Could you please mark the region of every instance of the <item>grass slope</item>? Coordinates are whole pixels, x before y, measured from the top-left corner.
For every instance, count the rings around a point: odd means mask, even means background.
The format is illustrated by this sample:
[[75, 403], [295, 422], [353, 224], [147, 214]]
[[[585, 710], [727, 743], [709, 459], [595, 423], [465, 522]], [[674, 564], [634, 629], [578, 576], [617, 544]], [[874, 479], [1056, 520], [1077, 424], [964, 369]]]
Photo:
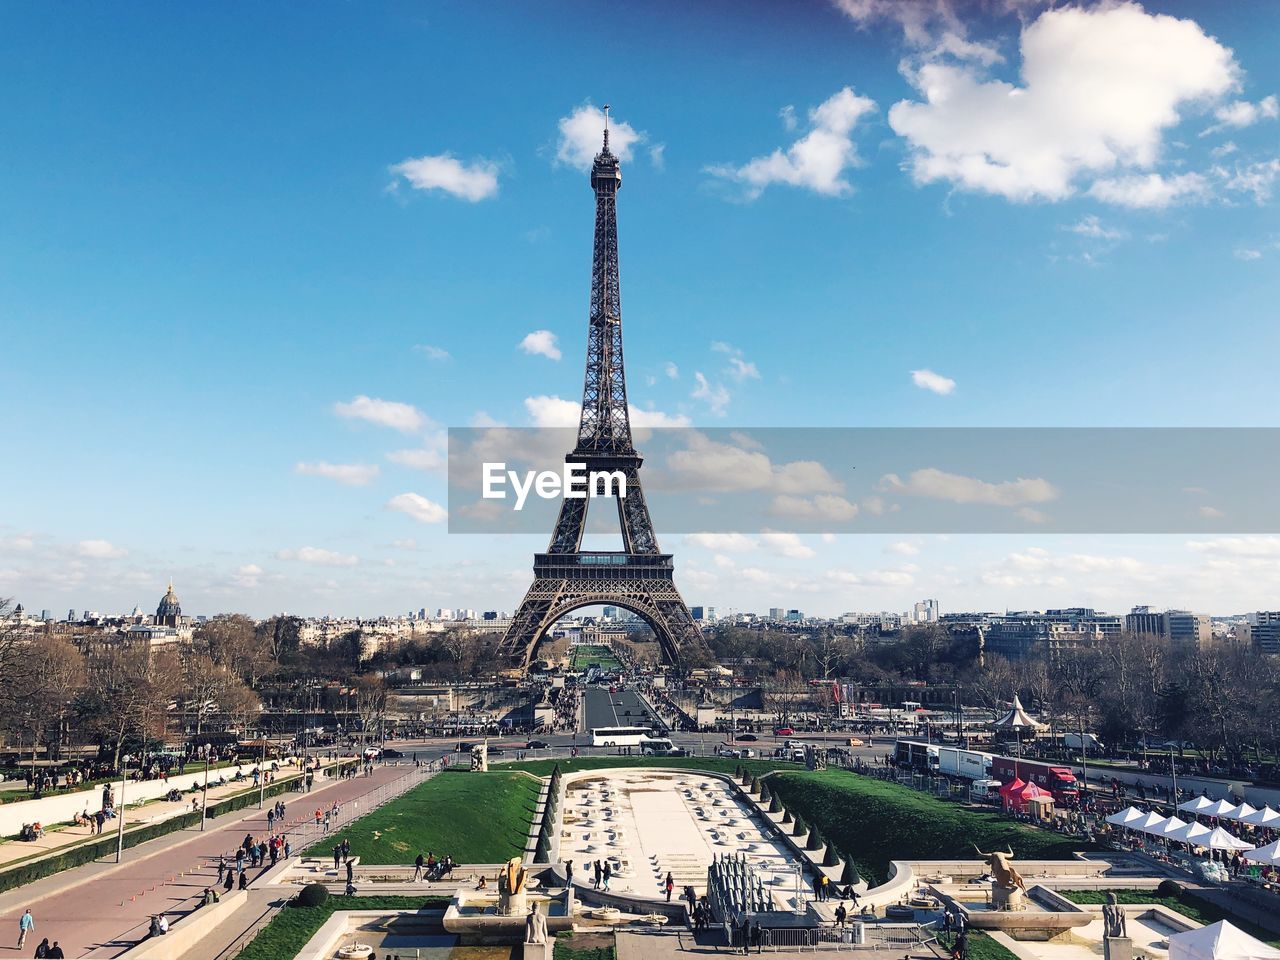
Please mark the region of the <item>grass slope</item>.
[[497, 863], [522, 854], [541, 786], [534, 779], [517, 772], [473, 773], [467, 770], [441, 773], [377, 810], [338, 829], [305, 851], [306, 856], [330, 857], [333, 846], [346, 836], [363, 864], [412, 864], [418, 853], [448, 854], [461, 863]]
[[415, 911], [426, 907], [445, 908], [449, 902], [448, 898], [394, 897], [356, 897], [334, 896], [318, 907], [287, 907], [275, 916], [237, 956], [238, 960], [286, 960], [295, 956], [333, 913], [342, 910], [394, 910]]
[[974, 859], [973, 843], [987, 850], [1011, 846], [1019, 859], [1069, 859], [1073, 850], [1090, 848], [1087, 843], [1016, 823], [999, 814], [968, 810], [895, 783], [889, 783], [837, 769], [811, 773], [778, 773], [767, 782], [793, 815], [798, 814], [838, 848], [853, 859], [861, 874], [870, 881], [881, 882], [886, 879], [890, 859]]
[[1180, 898], [1160, 897], [1154, 891], [1146, 890], [1118, 889], [1114, 890], [1061, 890], [1057, 892], [1078, 904], [1103, 904], [1108, 893], [1115, 893], [1119, 902], [1123, 904], [1160, 904], [1206, 926], [1225, 919], [1243, 931], [1275, 947], [1280, 947], [1280, 936], [1235, 915], [1191, 892], [1185, 892]]

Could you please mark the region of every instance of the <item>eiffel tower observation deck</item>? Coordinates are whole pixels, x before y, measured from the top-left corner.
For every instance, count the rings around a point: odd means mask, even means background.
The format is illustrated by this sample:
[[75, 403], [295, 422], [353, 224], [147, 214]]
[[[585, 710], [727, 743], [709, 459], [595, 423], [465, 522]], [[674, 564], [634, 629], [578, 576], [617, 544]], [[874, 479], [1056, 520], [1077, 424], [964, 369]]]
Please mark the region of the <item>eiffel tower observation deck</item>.
[[633, 446], [624, 369], [617, 229], [617, 195], [622, 179], [619, 160], [609, 149], [607, 104], [602, 149], [595, 157], [590, 177], [596, 203], [591, 288], [583, 398], [576, 445], [565, 462], [585, 464], [587, 471], [619, 472], [625, 476], [625, 496], [615, 495], [623, 550], [582, 552], [589, 503], [600, 498], [563, 499], [547, 551], [534, 556], [534, 580], [502, 640], [499, 651], [529, 667], [546, 632], [560, 618], [581, 607], [604, 604], [622, 607], [642, 618], [655, 633], [667, 663], [686, 666], [707, 660], [707, 649], [700, 632], [674, 582], [673, 555], [661, 553], [639, 477], [642, 458]]

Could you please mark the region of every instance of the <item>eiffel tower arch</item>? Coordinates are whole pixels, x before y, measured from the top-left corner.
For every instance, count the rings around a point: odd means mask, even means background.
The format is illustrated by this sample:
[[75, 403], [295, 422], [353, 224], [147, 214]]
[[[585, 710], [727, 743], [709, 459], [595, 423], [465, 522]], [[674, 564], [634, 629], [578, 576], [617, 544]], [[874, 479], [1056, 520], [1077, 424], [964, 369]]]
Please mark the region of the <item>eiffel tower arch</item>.
[[675, 584], [673, 555], [661, 553], [638, 474], [643, 460], [633, 445], [627, 400], [622, 341], [617, 238], [616, 197], [622, 180], [619, 162], [609, 149], [607, 105], [602, 150], [595, 158], [590, 178], [596, 201], [592, 276], [585, 378], [577, 442], [565, 462], [585, 465], [587, 472], [620, 472], [626, 477], [625, 496], [614, 495], [624, 549], [617, 551], [582, 551], [589, 504], [602, 498], [563, 499], [547, 551], [534, 556], [534, 579], [501, 642], [499, 652], [528, 668], [548, 630], [562, 617], [579, 608], [601, 604], [619, 606], [639, 616], [654, 630], [665, 660], [675, 666], [708, 659], [708, 651], [700, 631]]

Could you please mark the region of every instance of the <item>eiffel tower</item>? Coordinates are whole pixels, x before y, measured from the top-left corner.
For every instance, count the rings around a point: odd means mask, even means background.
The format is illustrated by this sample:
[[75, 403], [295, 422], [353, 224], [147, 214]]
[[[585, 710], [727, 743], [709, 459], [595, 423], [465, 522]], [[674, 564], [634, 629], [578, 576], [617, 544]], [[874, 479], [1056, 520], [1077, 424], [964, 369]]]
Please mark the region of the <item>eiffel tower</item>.
[[534, 579], [499, 646], [500, 654], [529, 666], [544, 635], [561, 617], [583, 606], [605, 604], [622, 607], [641, 617], [655, 633], [666, 661], [674, 665], [706, 658], [706, 648], [700, 632], [674, 582], [673, 555], [661, 553], [639, 479], [642, 458], [632, 443], [623, 360], [617, 239], [616, 196], [621, 183], [619, 160], [609, 149], [608, 108], [606, 104], [603, 149], [595, 157], [590, 179], [596, 200], [593, 261], [585, 381], [577, 444], [565, 462], [585, 465], [587, 471], [619, 471], [626, 477], [626, 497], [615, 495], [624, 550], [582, 553], [589, 498], [563, 499], [547, 552], [534, 555]]

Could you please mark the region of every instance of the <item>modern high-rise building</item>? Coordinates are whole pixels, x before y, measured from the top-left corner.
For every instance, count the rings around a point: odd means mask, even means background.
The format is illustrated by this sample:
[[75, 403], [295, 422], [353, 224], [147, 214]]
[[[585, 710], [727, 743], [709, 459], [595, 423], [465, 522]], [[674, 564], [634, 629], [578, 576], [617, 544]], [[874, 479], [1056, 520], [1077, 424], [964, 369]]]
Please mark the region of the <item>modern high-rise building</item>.
[[937, 623], [939, 619], [939, 606], [936, 600], [930, 599], [915, 603], [912, 612], [912, 620], [916, 623]]
[[784, 608], [769, 608], [769, 618], [775, 620], [784, 620], [786, 612]]
[[1252, 641], [1254, 649], [1260, 653], [1268, 655], [1280, 655], [1280, 611], [1260, 611], [1250, 616]]
[[1202, 649], [1212, 643], [1212, 620], [1208, 615], [1176, 610], [1166, 611], [1167, 636], [1171, 645], [1177, 649], [1188, 650]]

